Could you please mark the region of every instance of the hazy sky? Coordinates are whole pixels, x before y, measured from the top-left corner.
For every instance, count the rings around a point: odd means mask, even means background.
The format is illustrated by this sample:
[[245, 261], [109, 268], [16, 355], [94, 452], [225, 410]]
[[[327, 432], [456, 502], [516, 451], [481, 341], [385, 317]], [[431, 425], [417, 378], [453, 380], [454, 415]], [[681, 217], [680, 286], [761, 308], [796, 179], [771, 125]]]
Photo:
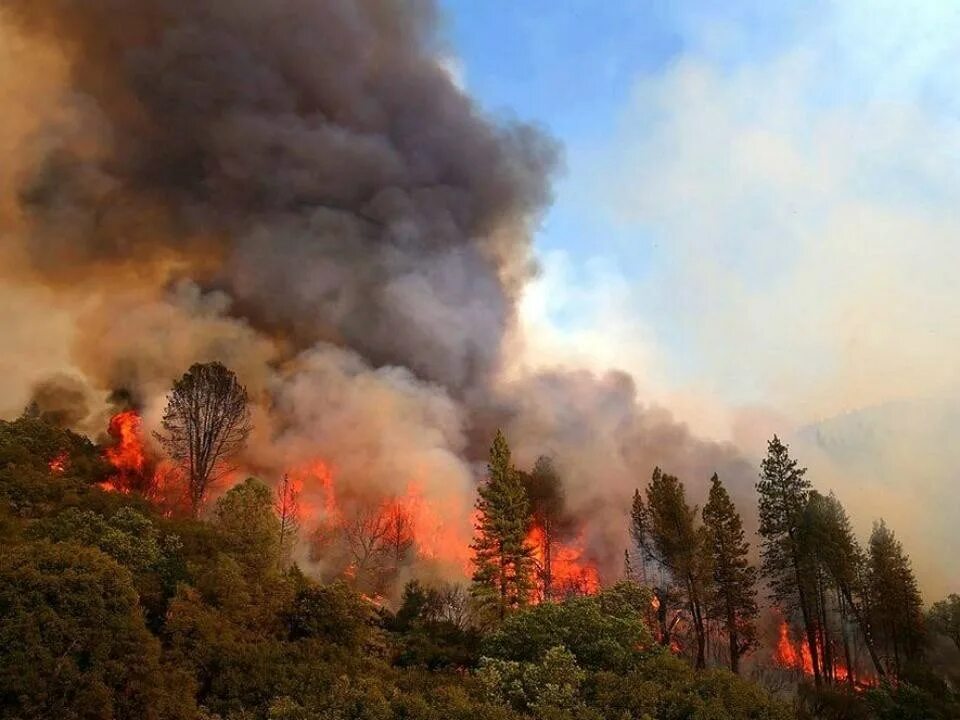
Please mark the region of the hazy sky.
[[[763, 439], [775, 430], [792, 438], [820, 488], [834, 488], [854, 512], [862, 533], [882, 514], [897, 528], [927, 585], [939, 593], [960, 573], [956, 490], [960, 483], [960, 414], [956, 403], [960, 382], [960, 3], [951, 1], [731, 2], [444, 0], [451, 72], [490, 112], [516, 115], [542, 124], [566, 146], [566, 170], [537, 242], [545, 272], [523, 306], [531, 343], [525, 362], [542, 365], [570, 359], [631, 370], [649, 399], [663, 403], [702, 434], [736, 441], [754, 457], [764, 451]], [[801, 428], [832, 419], [817, 431]]]
[[563, 336], [602, 341], [594, 351], [636, 371], [656, 395], [675, 396], [692, 421], [715, 433], [729, 432], [731, 407], [764, 405], [800, 424], [891, 400], [956, 392], [960, 298], [954, 290], [960, 223], [960, 124], [960, 4], [952, 2], [800, 2], [712, 3], [445, 0], [454, 71], [491, 112], [512, 113], [541, 123], [566, 144], [567, 170], [538, 241], [547, 272], [527, 308]]

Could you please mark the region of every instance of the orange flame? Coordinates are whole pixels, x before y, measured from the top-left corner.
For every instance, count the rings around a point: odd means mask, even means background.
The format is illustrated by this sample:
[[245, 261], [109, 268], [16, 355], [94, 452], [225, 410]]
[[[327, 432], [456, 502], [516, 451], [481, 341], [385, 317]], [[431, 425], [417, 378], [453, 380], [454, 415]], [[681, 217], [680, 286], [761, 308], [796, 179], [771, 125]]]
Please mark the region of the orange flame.
[[533, 550], [533, 558], [539, 570], [537, 584], [534, 595], [536, 601], [569, 594], [586, 595], [596, 594], [600, 589], [599, 573], [596, 567], [584, 559], [583, 540], [582, 535], [574, 540], [565, 542], [554, 540], [549, 547], [549, 574], [551, 586], [548, 593], [545, 586], [547, 574], [547, 532], [539, 525], [534, 523], [527, 535], [526, 542]]
[[789, 625], [785, 619], [781, 619], [778, 630], [778, 639], [774, 655], [775, 662], [782, 667], [801, 671], [805, 674], [812, 675], [813, 671], [812, 660], [807, 646], [801, 642], [798, 647], [791, 638]]
[[128, 410], [114, 415], [110, 420], [108, 432], [115, 441], [114, 445], [105, 449], [104, 455], [117, 472], [100, 485], [103, 489], [127, 494], [139, 486], [141, 490], [146, 483], [145, 473], [146, 453], [142, 437], [142, 419], [135, 410]]
[[69, 464], [69, 455], [66, 451], [62, 451], [48, 462], [48, 467], [51, 473], [58, 475], [63, 474], [66, 470]]
[[[808, 644], [802, 640], [795, 643], [791, 637], [790, 628], [786, 620], [781, 617], [778, 629], [778, 638], [773, 657], [775, 663], [781, 667], [799, 672], [806, 676], [813, 676], [813, 662]], [[850, 670], [841, 662], [835, 662], [833, 668], [833, 679], [841, 682], [850, 679]], [[871, 682], [860, 679], [857, 687], [869, 687]], [[818, 650], [822, 657], [823, 649], [818, 641]]]

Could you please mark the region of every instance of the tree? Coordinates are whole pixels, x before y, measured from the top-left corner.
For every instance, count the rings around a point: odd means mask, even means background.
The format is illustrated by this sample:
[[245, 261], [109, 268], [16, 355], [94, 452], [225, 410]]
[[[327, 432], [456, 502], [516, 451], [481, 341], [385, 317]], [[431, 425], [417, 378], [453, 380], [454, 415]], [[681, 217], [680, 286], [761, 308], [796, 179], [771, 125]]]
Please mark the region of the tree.
[[218, 362], [195, 364], [175, 383], [169, 396], [162, 422], [163, 431], [154, 434], [171, 458], [180, 465], [185, 477], [190, 504], [194, 515], [198, 514], [207, 496], [210, 486], [231, 470], [229, 461], [242, 449], [251, 430], [247, 391], [239, 382], [235, 374]]
[[921, 594], [909, 560], [892, 530], [881, 520], [875, 524], [869, 541], [868, 560], [868, 578], [871, 624], [878, 642], [883, 648], [888, 658], [887, 665], [896, 675], [900, 675], [907, 661], [916, 659], [922, 651], [924, 639], [924, 629]]
[[508, 616], [499, 628], [485, 637], [482, 648], [485, 656], [521, 662], [538, 662], [554, 647], [562, 646], [571, 652], [582, 667], [592, 670], [624, 671], [632, 667], [653, 642], [643, 617], [650, 601], [649, 592], [632, 582], [622, 581], [591, 596], [575, 596], [560, 602], [549, 602], [527, 607]]
[[662, 473], [657, 467], [647, 488], [646, 529], [656, 558], [669, 573], [673, 580], [679, 587], [694, 630], [697, 646], [696, 665], [699, 669], [705, 667], [706, 627], [704, 602], [711, 578], [708, 554], [704, 552], [705, 534], [695, 523], [699, 508], [688, 506], [684, 486], [676, 477]]
[[342, 522], [341, 530], [346, 547], [348, 571], [357, 587], [369, 592], [381, 593], [385, 592], [390, 579], [395, 576], [413, 548], [414, 540], [412, 521], [409, 514], [402, 505], [394, 501], [386, 501], [379, 504], [357, 503]]
[[325, 586], [303, 578], [290, 607], [283, 616], [292, 640], [319, 638], [331, 643], [353, 649], [361, 647], [370, 630], [372, 622], [372, 608], [358, 595], [341, 581]]
[[276, 568], [276, 555], [280, 534], [280, 523], [273, 510], [271, 490], [259, 480], [251, 477], [232, 488], [217, 501], [214, 513], [216, 526], [220, 529], [225, 546], [233, 556], [248, 572], [252, 580], [265, 580]]
[[300, 485], [285, 472], [275, 492], [274, 509], [279, 521], [278, 556], [280, 567], [285, 566], [288, 562], [300, 528], [299, 516], [300, 510], [299, 504]]
[[532, 548], [525, 542], [530, 515], [527, 495], [519, 475], [511, 463], [510, 449], [502, 432], [498, 430], [490, 450], [487, 478], [478, 490], [476, 533], [472, 545], [475, 569], [471, 591], [483, 611], [502, 621], [508, 612], [527, 604], [532, 586]]
[[864, 592], [863, 583], [864, 557], [843, 506], [832, 493], [826, 496], [816, 491], [810, 491], [798, 533], [801, 556], [811, 604], [817, 619], [818, 646], [821, 651], [821, 668], [825, 679], [834, 680], [837, 664], [832, 640], [830, 616], [834, 607], [840, 618], [839, 626], [846, 666], [846, 678], [851, 685], [856, 685], [856, 669], [851, 650], [851, 639], [848, 629], [850, 619], [855, 619], [878, 676], [883, 678], [885, 671], [876, 650], [868, 618], [862, 609]]
[[156, 716], [160, 688], [159, 643], [146, 629], [129, 571], [98, 550], [73, 544], [40, 542], [5, 548], [0, 552], [0, 699], [5, 717], [32, 718], [104, 717], [133, 720]]
[[815, 619], [809, 597], [809, 590], [801, 548], [799, 533], [811, 486], [805, 476], [806, 468], [799, 466], [796, 460], [790, 457], [788, 447], [775, 435], [768, 443], [768, 453], [761, 464], [760, 480], [756, 486], [759, 497], [759, 533], [761, 537], [762, 574], [770, 584], [772, 600], [782, 607], [799, 606], [804, 626], [814, 674], [815, 685], [819, 688], [822, 682]]
[[531, 472], [521, 474], [530, 506], [530, 524], [540, 545], [539, 550], [540, 560], [538, 570], [542, 599], [551, 599], [553, 595], [552, 549], [571, 523], [565, 511], [565, 500], [561, 482], [552, 460], [546, 456], [539, 456]]
[[756, 644], [755, 620], [758, 613], [756, 598], [757, 569], [748, 561], [749, 544], [746, 540], [741, 519], [729, 495], [715, 473], [711, 479], [709, 497], [702, 514], [706, 538], [706, 551], [710, 554], [713, 573], [713, 586], [708, 597], [708, 615], [722, 623], [728, 638], [731, 670], [739, 674], [739, 659]]
[[928, 623], [932, 629], [950, 638], [960, 651], [960, 595], [950, 594], [946, 599], [939, 601], [933, 605], [928, 614]]
[[[676, 612], [672, 619], [668, 621], [671, 602], [675, 594], [663, 574], [663, 565], [659, 556], [650, 531], [650, 523], [649, 510], [644, 502], [640, 490], [636, 489], [632, 500], [631, 513], [630, 536], [638, 551], [640, 562], [640, 581], [644, 586], [648, 583], [647, 561], [655, 561], [660, 567], [660, 582], [652, 585], [653, 601], [659, 633], [659, 643], [666, 648], [671, 645], [672, 632], [682, 617], [682, 612]], [[660, 475], [660, 468], [655, 468], [654, 477]]]

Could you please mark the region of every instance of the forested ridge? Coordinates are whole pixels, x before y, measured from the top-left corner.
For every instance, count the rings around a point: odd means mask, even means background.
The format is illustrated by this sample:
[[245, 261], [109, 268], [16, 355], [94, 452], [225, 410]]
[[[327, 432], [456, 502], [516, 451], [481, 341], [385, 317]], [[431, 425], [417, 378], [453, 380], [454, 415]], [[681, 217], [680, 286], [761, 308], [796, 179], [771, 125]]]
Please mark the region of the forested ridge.
[[[0, 713], [9, 718], [266, 718], [277, 720], [320, 718], [598, 718], [625, 719], [960, 718], [948, 645], [957, 643], [960, 600], [955, 594], [925, 610], [908, 558], [891, 529], [880, 521], [862, 549], [838, 500], [813, 490], [804, 470], [777, 438], [771, 440], [758, 483], [761, 561], [756, 565], [737, 509], [716, 475], [702, 507], [687, 498], [683, 481], [657, 468], [624, 513], [633, 549], [625, 555], [622, 577], [596, 586], [564, 584], [551, 569], [551, 534], [565, 522], [557, 468], [544, 457], [528, 472], [514, 467], [505, 435], [493, 438], [485, 477], [478, 487], [472, 578], [463, 583], [408, 577], [391, 599], [368, 593], [357, 575], [325, 576], [295, 550], [299, 534], [297, 499], [285, 478], [271, 484], [249, 477], [214, 497], [207, 491], [221, 457], [200, 468], [177, 450], [196, 431], [178, 403], [209, 381], [233, 404], [234, 419], [199, 424], [210, 439], [225, 431], [242, 444], [244, 391], [225, 368], [195, 366], [174, 388], [165, 418], [167, 447], [183, 468], [187, 501], [179, 510], [161, 506], [142, 489], [117, 489], [118, 467], [110, 451], [33, 410], [0, 426]], [[785, 646], [764, 647], [762, 614], [772, 606], [782, 615]]]

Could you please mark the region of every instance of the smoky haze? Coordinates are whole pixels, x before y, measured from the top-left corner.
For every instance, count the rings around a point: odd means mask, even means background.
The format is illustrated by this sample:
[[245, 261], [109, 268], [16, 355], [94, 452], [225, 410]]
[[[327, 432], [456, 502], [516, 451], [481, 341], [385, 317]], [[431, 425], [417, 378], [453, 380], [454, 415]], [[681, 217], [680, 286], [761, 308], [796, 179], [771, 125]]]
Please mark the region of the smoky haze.
[[[715, 469], [745, 502], [755, 473], [731, 447], [699, 441], [661, 409], [645, 407], [628, 375], [559, 370], [506, 378], [501, 365], [523, 288], [536, 272], [531, 239], [561, 160], [557, 145], [536, 127], [486, 116], [444, 71], [433, 3], [395, 0], [213, 0], [7, 0], [0, 11], [0, 32], [22, 73], [3, 79], [3, 92], [25, 106], [0, 133], [12, 160], [1, 179], [6, 293], [43, 294], [30, 322], [40, 331], [52, 316], [71, 319], [60, 381], [31, 376], [28, 366], [2, 380], [40, 388], [43, 402], [72, 425], [94, 433], [110, 394], [122, 390], [143, 408], [146, 427], [156, 427], [170, 382], [193, 363], [219, 359], [236, 370], [255, 398], [255, 429], [244, 467], [274, 482], [287, 468], [322, 458], [354, 493], [378, 497], [408, 492], [412, 485], [441, 511], [449, 535], [467, 548], [475, 483], [495, 427], [503, 425], [521, 463], [529, 466], [541, 452], [555, 455], [571, 509], [581, 520], [592, 559], [611, 577], [621, 566], [629, 498], [657, 464], [684, 478], [698, 501]], [[4, 352], [39, 355], [40, 347], [25, 340]], [[5, 389], [3, 396], [12, 407], [16, 393]], [[52, 399], [58, 387], [69, 397]]]

